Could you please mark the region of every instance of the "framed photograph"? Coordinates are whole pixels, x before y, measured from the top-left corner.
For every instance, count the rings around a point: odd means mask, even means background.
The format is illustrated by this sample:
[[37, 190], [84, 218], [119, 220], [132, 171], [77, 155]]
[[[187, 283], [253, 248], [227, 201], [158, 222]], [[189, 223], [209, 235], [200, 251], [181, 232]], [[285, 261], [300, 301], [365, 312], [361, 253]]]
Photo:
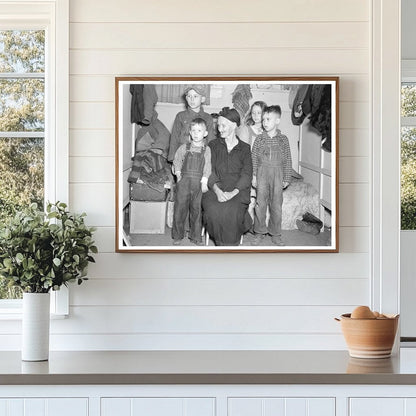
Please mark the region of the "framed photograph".
[[338, 77], [277, 77], [119, 77], [115, 78], [116, 186], [116, 252], [240, 252], [338, 252], [338, 82]]

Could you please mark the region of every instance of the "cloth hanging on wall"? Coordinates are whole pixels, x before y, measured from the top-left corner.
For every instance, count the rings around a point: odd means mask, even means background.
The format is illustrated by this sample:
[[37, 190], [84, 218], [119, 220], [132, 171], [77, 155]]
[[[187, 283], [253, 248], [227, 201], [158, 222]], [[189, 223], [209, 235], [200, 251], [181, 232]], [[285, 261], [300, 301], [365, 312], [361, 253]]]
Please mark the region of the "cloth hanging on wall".
[[238, 112], [240, 116], [241, 120], [243, 120], [250, 108], [249, 102], [252, 96], [250, 85], [246, 84], [238, 84], [232, 94], [232, 102], [234, 107]]
[[293, 104], [291, 116], [293, 125], [301, 125], [307, 116], [309, 117], [311, 126], [323, 137], [321, 142], [323, 150], [331, 152], [332, 121], [331, 112], [331, 85], [325, 84], [305, 84], [300, 86], [296, 94]]
[[133, 123], [145, 125], [149, 125], [152, 119], [154, 108], [158, 100], [158, 97], [154, 85], [150, 84], [130, 84], [130, 93], [132, 94], [131, 109], [131, 123]]
[[[185, 102], [184, 94], [185, 90], [190, 84], [156, 84], [155, 86], [157, 94], [159, 98], [159, 102], [163, 102], [177, 104], [184, 104]], [[211, 86], [205, 84], [206, 94], [204, 105], [210, 105], [210, 90]]]

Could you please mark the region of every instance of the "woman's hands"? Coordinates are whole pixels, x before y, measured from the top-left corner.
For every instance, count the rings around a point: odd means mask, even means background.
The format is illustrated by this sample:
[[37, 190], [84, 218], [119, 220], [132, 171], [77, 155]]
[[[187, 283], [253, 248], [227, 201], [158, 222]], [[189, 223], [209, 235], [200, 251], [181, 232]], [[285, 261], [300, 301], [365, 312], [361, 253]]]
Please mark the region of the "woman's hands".
[[232, 199], [235, 196], [239, 193], [239, 190], [237, 189], [232, 190], [234, 191], [226, 192], [221, 190], [217, 185], [218, 184], [214, 184], [213, 189], [213, 190], [215, 193], [219, 202], [225, 202]]

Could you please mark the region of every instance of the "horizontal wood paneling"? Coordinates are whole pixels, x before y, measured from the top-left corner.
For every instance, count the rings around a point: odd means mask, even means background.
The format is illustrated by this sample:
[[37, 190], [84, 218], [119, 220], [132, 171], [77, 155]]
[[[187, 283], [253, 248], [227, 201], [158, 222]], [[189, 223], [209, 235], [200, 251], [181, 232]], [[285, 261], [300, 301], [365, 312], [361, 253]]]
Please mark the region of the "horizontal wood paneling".
[[106, 101], [115, 102], [115, 76], [105, 75], [98, 76], [90, 75], [72, 75], [70, 78], [70, 101], [84, 101], [101, 102]]
[[[71, 334], [50, 334], [50, 350], [76, 351], [85, 350], [95, 351], [100, 350], [206, 350], [214, 349], [231, 350], [245, 349], [250, 350], [311, 350], [315, 349], [342, 350], [346, 349], [345, 341], [341, 333], [327, 333], [309, 334], [301, 333], [257, 334], [214, 334], [173, 334], [166, 333], [162, 334], [80, 334], [75, 332]], [[0, 351], [17, 350], [21, 349], [21, 334], [0, 334]]]
[[101, 227], [96, 227], [96, 231], [94, 233], [94, 240], [98, 249], [99, 253], [113, 253], [115, 250], [115, 228], [110, 226], [108, 227], [103, 227], [99, 226]]
[[70, 129], [70, 148], [69, 152], [71, 157], [83, 156], [100, 157], [115, 157], [115, 136], [114, 125], [113, 128], [105, 130], [101, 129], [88, 130]]
[[339, 324], [332, 319], [351, 310], [354, 306], [324, 306], [315, 307], [297, 306], [223, 306], [215, 307], [205, 306], [179, 307], [141, 306], [128, 307], [124, 306], [104, 307], [94, 306], [70, 307], [72, 319], [60, 321], [57, 326], [52, 321], [51, 332], [57, 334], [81, 333], [85, 334], [160, 333], [227, 333], [291, 333], [304, 332], [312, 334], [317, 332], [332, 333], [339, 333]]
[[[299, 254], [292, 253], [236, 254], [201, 254], [195, 253], [191, 255], [165, 254], [138, 254], [104, 253], [96, 255], [97, 263], [90, 265], [90, 276], [109, 279], [128, 278], [154, 277], [161, 278], [168, 276], [172, 279], [181, 278], [232, 278], [295, 278], [368, 278], [369, 268], [368, 254], [363, 253], [343, 253], [330, 255], [321, 253]], [[183, 266], [186, 260], [186, 267]]]
[[86, 103], [82, 102], [82, 103], [76, 102], [78, 103], [70, 103], [70, 111], [71, 115], [70, 120], [70, 128], [83, 129], [114, 129], [115, 123], [115, 107], [113, 103], [106, 102]]
[[88, 225], [95, 226], [114, 226], [115, 222], [115, 183], [78, 183], [69, 185], [70, 208], [75, 212], [87, 212], [86, 222]]
[[[51, 320], [51, 334], [148, 334], [207, 334], [272, 334], [284, 333], [289, 334], [312, 334], [317, 333], [336, 334], [340, 333], [340, 324], [333, 319], [354, 309], [355, 305], [313, 306], [294, 305], [289, 306], [143, 306], [121, 306], [70, 306], [70, 319]], [[1, 321], [0, 334], [21, 334], [21, 323], [14, 321]]]
[[278, 47], [293, 48], [301, 47], [318, 48], [368, 48], [368, 38], [367, 34], [368, 28], [367, 22], [356, 22], [294, 23], [290, 22], [280, 23], [173, 23], [104, 23], [74, 23], [69, 26], [73, 34], [70, 45], [70, 49], [206, 49], [223, 49], [246, 48], [274, 48]]
[[70, 74], [85, 75], [147, 75], [224, 75], [294, 75], [357, 74], [367, 74], [368, 66], [368, 51], [364, 49], [280, 49], [264, 49], [260, 47], [251, 49], [207, 50], [165, 50], [161, 51], [149, 50], [70, 50]]
[[[114, 102], [115, 98], [115, 76], [111, 75], [74, 75], [70, 77], [70, 101], [84, 101], [101, 102], [105, 101]], [[340, 89], [340, 101], [361, 101], [368, 102], [369, 98], [369, 89], [368, 76], [362, 75], [345, 74], [340, 77], [339, 87]], [[339, 74], [326, 74], [329, 76], [336, 76]], [[277, 76], [280, 74], [274, 74]]]
[[369, 161], [367, 157], [340, 157], [339, 162], [339, 179], [340, 183], [369, 183]]
[[340, 252], [347, 253], [368, 253], [370, 249], [370, 227], [340, 227], [339, 233], [340, 241]]
[[70, 157], [70, 182], [78, 182], [95, 183], [99, 182], [104, 183], [108, 182], [113, 184], [115, 181], [115, 162], [114, 157], [93, 157], [89, 156], [87, 157]]
[[370, 212], [369, 204], [370, 198], [370, 188], [368, 184], [340, 184], [339, 201], [339, 208], [340, 226], [369, 226], [370, 224], [369, 216]]
[[344, 129], [340, 129], [339, 134], [339, 156], [359, 156], [364, 157], [370, 155], [370, 144], [371, 140], [370, 136], [370, 132], [367, 128], [357, 129], [348, 128]]
[[[202, 306], [235, 305], [275, 306], [288, 305], [352, 305], [359, 303], [365, 304], [368, 297], [368, 279], [298, 279], [237, 279], [213, 278], [207, 279], [172, 279], [168, 277], [160, 279], [151, 278], [131, 279], [119, 279], [119, 284], [115, 287], [111, 280], [91, 278], [83, 287], [74, 287], [71, 298], [71, 305], [76, 306], [98, 306], [111, 305], [142, 306], [195, 305]], [[313, 291], [315, 296], [309, 296]]]
[[316, 0], [312, 1], [294, 0], [287, 2], [279, 1], [278, 6], [274, 0], [263, 0], [261, 5], [244, 1], [240, 2], [239, 7], [233, 2], [210, 3], [196, 3], [190, 0], [180, 0], [173, 2], [166, 2], [162, 5], [158, 2], [151, 2], [140, 0], [133, 3], [129, 0], [120, 0], [116, 2], [109, 0], [70, 0], [70, 22], [77, 22], [182, 22], [256, 22], [284, 21], [288, 22], [315, 21], [368, 21], [370, 14], [369, 4], [360, 0]]

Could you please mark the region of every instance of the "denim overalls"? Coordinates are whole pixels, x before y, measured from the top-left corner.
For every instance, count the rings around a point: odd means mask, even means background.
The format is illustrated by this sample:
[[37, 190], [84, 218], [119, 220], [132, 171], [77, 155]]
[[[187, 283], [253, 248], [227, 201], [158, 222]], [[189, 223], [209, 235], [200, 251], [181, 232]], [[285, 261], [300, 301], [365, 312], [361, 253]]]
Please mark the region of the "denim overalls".
[[205, 145], [202, 147], [201, 152], [192, 152], [190, 149], [191, 145], [189, 142], [186, 146], [186, 152], [181, 172], [181, 179], [176, 186], [176, 195], [174, 209], [172, 236], [173, 240], [180, 240], [184, 238], [186, 220], [189, 212], [189, 226], [190, 224], [189, 238], [196, 242], [202, 241], [201, 233], [202, 229], [201, 202], [202, 195], [201, 184], [201, 179], [203, 175], [203, 170], [205, 162]]
[[[254, 226], [254, 231], [258, 234], [264, 234], [268, 233], [273, 236], [281, 236], [283, 192], [283, 154], [282, 147], [278, 144], [266, 145], [260, 157], [257, 175], [257, 199], [255, 207]], [[266, 219], [267, 207], [269, 207], [270, 218], [266, 227]]]

